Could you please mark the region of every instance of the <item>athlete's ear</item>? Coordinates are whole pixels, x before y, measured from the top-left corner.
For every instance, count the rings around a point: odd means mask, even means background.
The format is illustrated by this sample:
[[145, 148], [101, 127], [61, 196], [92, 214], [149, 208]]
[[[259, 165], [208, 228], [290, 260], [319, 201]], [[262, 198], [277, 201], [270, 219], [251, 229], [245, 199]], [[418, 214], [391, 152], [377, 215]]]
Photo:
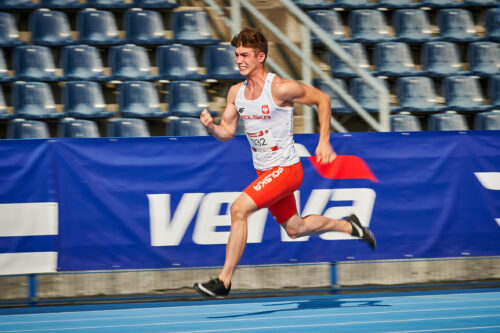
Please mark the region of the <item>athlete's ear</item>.
[[258, 59], [260, 63], [264, 63], [264, 62], [266, 58], [266, 56], [264, 52], [259, 52], [258, 57]]

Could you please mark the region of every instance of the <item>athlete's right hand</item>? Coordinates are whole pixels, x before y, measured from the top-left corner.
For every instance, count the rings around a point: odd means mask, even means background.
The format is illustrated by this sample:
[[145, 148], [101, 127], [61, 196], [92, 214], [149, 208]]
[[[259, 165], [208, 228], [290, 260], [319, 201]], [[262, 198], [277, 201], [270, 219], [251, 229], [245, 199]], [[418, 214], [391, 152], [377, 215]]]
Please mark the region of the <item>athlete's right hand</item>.
[[213, 118], [210, 114], [205, 108], [200, 115], [200, 120], [204, 126], [208, 129], [210, 129], [214, 126], [214, 122]]

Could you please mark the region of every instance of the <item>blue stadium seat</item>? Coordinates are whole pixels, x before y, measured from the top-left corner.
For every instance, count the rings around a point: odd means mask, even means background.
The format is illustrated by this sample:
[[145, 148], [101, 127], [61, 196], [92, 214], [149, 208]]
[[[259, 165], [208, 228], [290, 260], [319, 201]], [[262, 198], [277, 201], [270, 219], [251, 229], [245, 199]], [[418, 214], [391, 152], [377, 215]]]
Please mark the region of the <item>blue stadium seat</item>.
[[198, 117], [204, 109], [209, 107], [208, 96], [205, 88], [200, 81], [186, 81], [174, 81], [169, 84], [168, 89], [167, 102], [169, 106], [169, 115], [184, 117]]
[[56, 111], [56, 106], [51, 88], [47, 83], [41, 82], [28, 82], [18, 81], [13, 84], [12, 99], [12, 103], [16, 116], [28, 119], [54, 119], [61, 118], [65, 115]]
[[383, 12], [377, 10], [363, 9], [359, 9], [355, 10], [352, 10], [349, 15], [349, 26], [351, 30], [351, 36], [353, 40], [364, 43], [375, 43], [389, 40], [391, 38], [389, 32], [385, 17]]
[[86, 6], [90, 8], [109, 9], [118, 9], [129, 8], [133, 6], [133, 4], [128, 2], [125, 0], [87, 0], [87, 4]]
[[13, 80], [14, 78], [9, 75], [9, 72], [6, 60], [5, 59], [4, 53], [2, 48], [0, 48], [0, 82], [9, 82]]
[[470, 7], [481, 7], [498, 6], [498, 4], [497, 0], [463, 0], [463, 6]]
[[244, 78], [240, 73], [238, 67], [235, 62], [235, 49], [233, 46], [226, 44], [218, 44], [216, 45], [209, 45], [204, 47], [203, 52], [204, 65], [207, 71], [207, 77], [211, 79], [220, 80], [243, 80]]
[[13, 60], [13, 64], [16, 80], [33, 81], [57, 81], [62, 78], [57, 74], [53, 56], [50, 48], [45, 46], [35, 45], [26, 45], [24, 46], [19, 46], [14, 49]]
[[420, 7], [420, 4], [415, 2], [412, 0], [378, 0], [376, 7], [379, 8], [400, 9], [398, 8], [415, 8]]
[[121, 84], [119, 88], [118, 101], [120, 112], [122, 117], [139, 118], [155, 118], [166, 117], [167, 113], [161, 111], [158, 93], [153, 83], [142, 81], [128, 81]]
[[7, 105], [4, 96], [2, 87], [0, 85], [0, 120], [12, 119], [15, 115], [7, 112]]
[[8, 123], [7, 128], [7, 139], [25, 139], [46, 138], [50, 137], [48, 126], [45, 122], [36, 120], [13, 119]]
[[500, 12], [499, 8], [490, 8], [485, 11], [484, 19], [485, 23], [486, 34], [489, 39], [495, 41], [500, 41]]
[[480, 130], [500, 130], [500, 111], [493, 111], [489, 112], [483, 112], [476, 114], [475, 119], [475, 129]]
[[41, 8], [60, 9], [71, 9], [84, 8], [85, 6], [86, 5], [78, 0], [41, 0], [40, 5]]
[[468, 42], [480, 40], [482, 37], [478, 36], [473, 19], [472, 14], [469, 10], [457, 8], [446, 8], [438, 10], [437, 15], [437, 23], [439, 30], [440, 39], [442, 40], [454, 42]]
[[[335, 40], [341, 40], [345, 39], [345, 33], [343, 25], [342, 20], [339, 13], [335, 11], [331, 10], [312, 10], [307, 12], [310, 18], [320, 27]], [[320, 44], [324, 43], [313, 33], [311, 35], [311, 40], [313, 44]]]
[[62, 100], [66, 116], [77, 118], [109, 118], [113, 116], [113, 113], [106, 111], [106, 106], [101, 87], [98, 82], [88, 81], [71, 81], [66, 83], [62, 89]]
[[212, 34], [207, 14], [206, 12], [196, 11], [174, 11], [172, 14], [172, 29], [176, 43], [191, 45], [207, 45], [216, 43], [219, 41], [212, 38]]
[[485, 111], [492, 110], [493, 106], [489, 105], [485, 105], [478, 78], [471, 76], [449, 76], [444, 79], [443, 88], [443, 95], [445, 99], [445, 103], [449, 110], [458, 111]]
[[161, 16], [159, 12], [150, 10], [142, 10], [135, 8], [124, 13], [124, 27], [128, 42], [131, 43], [141, 45], [157, 45], [166, 44], [170, 41], [164, 37], [164, 28]]
[[156, 9], [171, 9], [176, 8], [179, 6], [177, 0], [134, 0], [134, 7]]
[[60, 66], [63, 71], [64, 79], [69, 81], [74, 80], [105, 81], [109, 80], [111, 76], [105, 75], [103, 64], [99, 51], [96, 47], [82, 44], [80, 45], [67, 46], [62, 48], [60, 56]]
[[396, 132], [407, 132], [420, 131], [422, 130], [420, 121], [418, 117], [411, 114], [399, 113], [390, 116], [391, 127], [391, 131]]
[[413, 60], [410, 48], [407, 43], [397, 42], [383, 42], [376, 44], [374, 54], [374, 62], [376, 70], [375, 75], [382, 76], [388, 76], [392, 77], [399, 76], [411, 76], [420, 75], [421, 73], [417, 71]]
[[496, 74], [489, 77], [488, 82], [488, 96], [489, 100], [492, 105], [496, 106], [496, 109], [500, 109], [500, 74]]
[[14, 9], [18, 9], [22, 10], [27, 9], [34, 9], [39, 7], [39, 6], [35, 1], [31, 0], [2, 0], [0, 3], [0, 9], [9, 9], [7, 10]]
[[115, 119], [111, 119], [108, 121], [107, 136], [110, 137], [149, 137], [150, 135], [148, 126], [145, 120], [136, 118], [119, 118]]
[[466, 72], [462, 70], [462, 61], [461, 61], [458, 48], [456, 44], [450, 42], [440, 41], [433, 42], [424, 43], [421, 49], [421, 60], [423, 69], [426, 75], [430, 76], [441, 77], [451, 75], [456, 75], [465, 74]]
[[394, 11], [392, 21], [394, 30], [398, 41], [413, 43], [421, 43], [431, 41], [435, 39], [433, 36], [429, 17], [426, 11], [418, 9], [402, 9]]
[[324, 9], [333, 8], [334, 4], [330, 2], [323, 0], [292, 0], [296, 6], [305, 10]]
[[57, 129], [57, 137], [76, 138], [93, 138], [100, 137], [97, 125], [94, 121], [90, 120], [66, 118], [61, 120], [58, 124]]
[[77, 30], [79, 34], [79, 42], [82, 43], [92, 45], [114, 45], [124, 43], [124, 41], [119, 38], [119, 34], [114, 15], [112, 11], [99, 10], [87, 8], [87, 9], [79, 11], [77, 14]]
[[166, 132], [166, 136], [205, 136], [210, 135], [206, 129], [198, 118], [178, 117], [168, 117], [169, 121], [167, 125]]
[[377, 5], [368, 0], [335, 0], [333, 4], [335, 8], [339, 8], [358, 9], [364, 9], [373, 8]]
[[485, 41], [481, 42], [475, 42], [468, 44], [467, 55], [468, 62], [469, 64], [469, 68], [473, 75], [483, 76], [487, 76], [495, 74], [500, 73], [500, 44], [492, 42]]
[[71, 30], [68, 18], [65, 12], [43, 9], [35, 11], [30, 14], [29, 23], [32, 41], [36, 44], [50, 46], [61, 46], [73, 44], [75, 43], [71, 36]]
[[122, 81], [127, 80], [151, 80], [155, 78], [152, 71], [148, 54], [144, 47], [131, 44], [124, 45], [119, 45], [111, 47], [108, 54], [109, 58], [108, 62], [111, 69], [113, 79]]
[[421, 0], [419, 4], [423, 7], [438, 8], [448, 8], [461, 7], [463, 3], [456, 1], [458, 0]]
[[[323, 79], [315, 79], [313, 83], [314, 86], [326, 93], [330, 96], [331, 104], [331, 110], [332, 114], [353, 114], [354, 112], [338, 95]], [[347, 92], [347, 88], [345, 80], [339, 79], [333, 79], [343, 90]]]
[[461, 131], [469, 129], [466, 119], [464, 115], [453, 112], [447, 112], [445, 113], [433, 114], [429, 115], [428, 120], [428, 131]]
[[432, 79], [428, 77], [404, 77], [398, 79], [396, 87], [397, 92], [397, 96], [401, 110], [412, 112], [437, 112], [444, 111], [445, 107], [438, 104], [436, 94], [434, 83]]
[[[369, 70], [369, 63], [366, 51], [364, 46], [360, 43], [341, 43], [340, 45], [347, 53], [351, 55], [354, 61], [358, 64], [361, 69]], [[333, 77], [354, 77], [358, 75], [339, 58], [332, 53], [330, 56], [330, 64]]]
[[25, 44], [20, 40], [19, 31], [13, 14], [8, 12], [0, 12], [0, 47], [13, 47]]
[[156, 61], [158, 69], [159, 77], [166, 80], [202, 80], [205, 76], [198, 73], [199, 67], [196, 58], [194, 50], [191, 46], [179, 44], [174, 44], [170, 45], [165, 45], [156, 48]]
[[[352, 96], [358, 103], [361, 106], [368, 112], [378, 112], [379, 108], [379, 93], [369, 86], [363, 79], [359, 78], [355, 78], [351, 80], [350, 87], [350, 92]], [[381, 83], [388, 88], [388, 84], [386, 80], [379, 78], [377, 80]]]

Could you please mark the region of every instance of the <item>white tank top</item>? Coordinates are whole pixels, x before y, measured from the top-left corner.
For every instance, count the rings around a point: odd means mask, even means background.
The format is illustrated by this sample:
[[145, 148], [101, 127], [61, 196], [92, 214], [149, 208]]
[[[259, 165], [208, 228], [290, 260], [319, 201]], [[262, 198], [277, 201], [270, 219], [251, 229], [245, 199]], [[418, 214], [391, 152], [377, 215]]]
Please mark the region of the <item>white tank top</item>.
[[238, 92], [235, 101], [235, 105], [240, 116], [243, 120], [244, 128], [251, 147], [254, 167], [258, 170], [264, 171], [272, 168], [276, 166], [288, 166], [299, 162], [300, 160], [294, 149], [293, 132], [293, 107], [279, 107], [274, 102], [271, 91], [271, 84], [275, 74], [268, 73], [261, 95], [256, 100], [249, 100], [245, 98], [244, 94], [247, 83], [246, 79]]

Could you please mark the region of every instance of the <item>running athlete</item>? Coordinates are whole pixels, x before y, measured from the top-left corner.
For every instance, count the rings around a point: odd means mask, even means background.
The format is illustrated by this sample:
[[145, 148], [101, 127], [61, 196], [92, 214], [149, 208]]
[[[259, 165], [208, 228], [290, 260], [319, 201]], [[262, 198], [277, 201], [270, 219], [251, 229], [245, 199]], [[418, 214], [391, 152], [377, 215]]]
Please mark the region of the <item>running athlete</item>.
[[268, 208], [270, 212], [291, 238], [317, 234], [332, 231], [344, 232], [363, 239], [375, 250], [376, 244], [374, 236], [367, 228], [363, 227], [354, 214], [344, 219], [333, 219], [318, 215], [300, 216], [297, 211], [294, 193], [301, 185], [303, 172], [300, 160], [294, 148], [293, 133], [293, 105], [297, 103], [317, 106], [319, 126], [319, 141], [315, 151], [317, 162], [324, 164], [332, 162], [337, 157], [330, 143], [330, 99], [327, 94], [311, 86], [281, 78], [274, 74], [267, 72], [264, 66], [268, 50], [267, 39], [256, 29], [245, 28], [230, 41], [235, 48], [235, 60], [240, 72], [247, 80], [231, 86], [227, 96], [227, 105], [222, 115], [220, 124], [216, 125], [212, 117], [206, 109], [200, 115], [201, 122], [216, 139], [223, 141], [229, 141], [234, 137], [239, 119], [243, 120], [245, 130], [252, 152], [253, 163], [258, 177], [241, 194], [230, 207], [231, 221], [230, 234], [226, 249], [225, 263], [218, 277], [203, 283], [196, 282], [194, 287], [200, 294], [211, 297], [222, 297], [229, 294], [233, 274], [246, 246], [247, 238], [247, 218], [258, 209]]

